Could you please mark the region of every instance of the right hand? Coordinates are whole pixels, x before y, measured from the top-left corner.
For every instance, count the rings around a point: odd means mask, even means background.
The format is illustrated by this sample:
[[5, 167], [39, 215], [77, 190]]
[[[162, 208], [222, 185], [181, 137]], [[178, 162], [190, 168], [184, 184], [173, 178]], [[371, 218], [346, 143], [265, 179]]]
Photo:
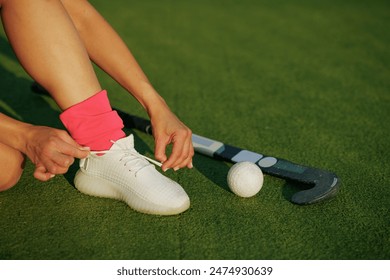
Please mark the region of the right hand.
[[[164, 172], [172, 167], [176, 171], [183, 167], [193, 168], [192, 159], [194, 155], [194, 151], [192, 141], [192, 131], [178, 119], [166, 106], [160, 109], [159, 114], [150, 114], [151, 121], [153, 129], [153, 135], [155, 139], [155, 158], [163, 163], [162, 168]], [[172, 144], [172, 151], [169, 157], [166, 153], [166, 149], [169, 144]]]
[[73, 163], [75, 158], [83, 159], [89, 155], [89, 149], [81, 146], [74, 141], [66, 131], [43, 126], [31, 126], [26, 134], [25, 152], [24, 152], [35, 165], [34, 177], [39, 180], [46, 181], [58, 174], [65, 174]]

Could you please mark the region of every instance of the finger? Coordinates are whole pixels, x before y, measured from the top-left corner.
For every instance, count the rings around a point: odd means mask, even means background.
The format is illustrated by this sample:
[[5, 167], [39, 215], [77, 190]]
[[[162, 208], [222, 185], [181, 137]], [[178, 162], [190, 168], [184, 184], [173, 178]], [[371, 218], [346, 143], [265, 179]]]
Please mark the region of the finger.
[[55, 175], [48, 172], [47, 171], [45, 167], [41, 165], [37, 165], [35, 170], [33, 174], [33, 176], [37, 179], [41, 181], [47, 181], [55, 176]]
[[187, 165], [191, 166], [190, 162], [190, 158], [192, 159], [193, 154], [192, 141], [192, 134], [191, 130], [187, 129], [183, 129], [178, 131], [173, 137], [172, 141], [173, 145], [172, 152], [165, 164], [167, 164], [162, 168], [174, 168], [174, 170], [178, 170], [178, 169]]
[[58, 134], [59, 138], [65, 142], [65, 143], [59, 146], [61, 147], [60, 151], [66, 155], [73, 156], [71, 157], [82, 159], [82, 158], [86, 158], [89, 154], [90, 150], [89, 147], [84, 147], [80, 145], [65, 131], [59, 131]]
[[66, 147], [63, 147], [63, 143], [57, 143], [54, 147], [50, 148], [46, 148], [43, 152], [40, 159], [39, 163], [47, 168], [48, 170], [50, 166], [57, 165], [60, 167], [67, 168], [71, 165], [72, 165], [74, 161], [74, 157], [66, 154], [66, 152], [64, 152], [64, 148], [66, 151]]
[[189, 154], [187, 164], [186, 166], [191, 169], [193, 168], [193, 159], [192, 161], [194, 154], [194, 147], [193, 149], [192, 138], [189, 144]]
[[57, 152], [55, 153], [54, 153], [51, 159], [52, 163], [47, 169], [52, 173], [55, 174], [63, 174], [67, 172], [69, 168], [74, 162], [74, 158], [70, 156], [65, 155], [58, 152]]
[[174, 170], [178, 170], [179, 169], [188, 166], [186, 167], [192, 168], [192, 158], [194, 154], [193, 146], [192, 141], [192, 132], [189, 130], [187, 130], [182, 133], [180, 138], [183, 143], [182, 149], [180, 154], [178, 156], [176, 162], [172, 163], [173, 167], [174, 165]]
[[163, 163], [167, 160], [166, 152], [166, 148], [167, 146], [170, 142], [169, 137], [163, 137], [165, 138], [160, 137], [158, 138], [156, 138], [155, 145], [155, 158], [159, 161]]
[[179, 168], [176, 165], [177, 158], [179, 157], [180, 152], [180, 148], [179, 144], [175, 143], [173, 145], [172, 152], [168, 159], [163, 163], [162, 167], [163, 171], [165, 171], [174, 167], [175, 171]]
[[44, 151], [40, 159], [38, 162], [39, 165], [44, 167], [46, 171], [47, 171], [52, 174], [65, 174], [68, 170], [69, 166], [74, 163], [74, 158], [70, 156], [68, 156], [59, 151], [58, 150], [58, 145], [57, 148], [53, 149], [49, 149]]
[[60, 145], [59, 146], [58, 151], [63, 154], [70, 157], [75, 158], [82, 159], [88, 157], [88, 156], [90, 153], [89, 148], [85, 147], [77, 146], [75, 146], [66, 142], [64, 142]]
[[192, 158], [191, 153], [192, 145], [192, 141], [187, 137], [183, 145], [183, 147], [182, 151], [177, 160], [173, 165], [175, 166], [174, 169], [175, 170], [188, 166]]
[[182, 161], [183, 157], [183, 140], [179, 138], [180, 139], [175, 139], [173, 142], [172, 152], [167, 161], [163, 163], [163, 170], [166, 169], [174, 168], [175, 171], [179, 169], [179, 163]]
[[68, 172], [69, 167], [63, 167], [58, 165], [53, 162], [48, 163], [50, 164], [45, 164], [44, 166], [48, 173], [53, 174], [64, 174]]
[[192, 167], [193, 169], [192, 159], [194, 155], [194, 151], [192, 141], [192, 137], [190, 137], [189, 139], [188, 137], [186, 153], [187, 157], [183, 160], [181, 168], [182, 167], [187, 167], [191, 169]]

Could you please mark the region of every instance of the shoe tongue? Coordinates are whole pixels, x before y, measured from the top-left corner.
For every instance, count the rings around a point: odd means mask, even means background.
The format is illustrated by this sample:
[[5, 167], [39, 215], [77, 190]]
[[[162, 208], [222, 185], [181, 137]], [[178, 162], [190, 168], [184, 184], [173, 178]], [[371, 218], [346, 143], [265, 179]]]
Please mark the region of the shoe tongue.
[[132, 171], [136, 171], [137, 172], [147, 166], [154, 166], [145, 159], [141, 157], [135, 149], [134, 146], [134, 137], [132, 134], [127, 137], [120, 139], [115, 142], [114, 143], [110, 150], [111, 151], [117, 151], [120, 153], [124, 153], [125, 156], [126, 152], [130, 152], [127, 157], [123, 157], [124, 162], [126, 165], [126, 158], [128, 162], [132, 167]]
[[129, 150], [134, 149], [134, 137], [132, 134], [127, 137], [117, 140], [110, 149], [111, 150]]

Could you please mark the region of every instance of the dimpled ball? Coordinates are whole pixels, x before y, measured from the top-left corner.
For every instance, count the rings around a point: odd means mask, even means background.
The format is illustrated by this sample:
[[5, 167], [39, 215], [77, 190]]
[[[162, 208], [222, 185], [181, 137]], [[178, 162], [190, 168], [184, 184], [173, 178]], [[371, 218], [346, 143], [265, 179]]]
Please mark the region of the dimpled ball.
[[251, 162], [240, 162], [233, 165], [230, 169], [227, 176], [228, 185], [232, 192], [238, 196], [247, 198], [255, 195], [259, 192], [262, 187], [264, 179], [263, 173], [260, 168], [255, 164]]

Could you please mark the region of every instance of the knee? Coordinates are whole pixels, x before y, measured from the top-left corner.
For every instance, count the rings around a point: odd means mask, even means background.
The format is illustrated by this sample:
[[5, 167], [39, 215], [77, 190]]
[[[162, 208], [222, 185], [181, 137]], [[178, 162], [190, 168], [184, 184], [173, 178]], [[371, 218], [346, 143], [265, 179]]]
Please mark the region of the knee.
[[7, 174], [0, 177], [2, 177], [0, 183], [0, 192], [5, 191], [11, 188], [16, 185], [19, 181], [22, 174], [22, 170], [17, 170], [11, 174]]
[[7, 190], [11, 188], [17, 184], [23, 172], [25, 161], [24, 155], [17, 151], [9, 148], [1, 144], [0, 145], [0, 170], [2, 171], [0, 174], [0, 192]]

